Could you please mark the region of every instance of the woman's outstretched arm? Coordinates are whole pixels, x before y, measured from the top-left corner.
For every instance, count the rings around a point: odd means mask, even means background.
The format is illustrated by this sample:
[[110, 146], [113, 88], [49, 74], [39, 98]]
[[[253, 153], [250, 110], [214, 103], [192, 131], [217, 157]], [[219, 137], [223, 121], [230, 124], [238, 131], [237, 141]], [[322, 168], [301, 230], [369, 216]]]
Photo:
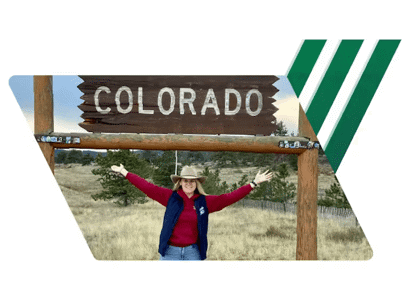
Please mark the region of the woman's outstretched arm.
[[112, 171], [122, 174], [129, 182], [139, 189], [144, 193], [150, 198], [156, 201], [165, 206], [167, 205], [168, 200], [172, 194], [172, 190], [162, 187], [160, 187], [152, 183], [137, 175], [127, 171], [122, 164], [119, 166], [113, 165], [111, 168]]
[[254, 188], [258, 185], [263, 182], [268, 181], [272, 178], [273, 174], [266, 172], [262, 174], [259, 171], [254, 180], [249, 184], [245, 185], [230, 193], [228, 193], [217, 196], [210, 195], [206, 196], [208, 211], [209, 209], [209, 213], [213, 212], [218, 211], [240, 200], [249, 194], [252, 190]]

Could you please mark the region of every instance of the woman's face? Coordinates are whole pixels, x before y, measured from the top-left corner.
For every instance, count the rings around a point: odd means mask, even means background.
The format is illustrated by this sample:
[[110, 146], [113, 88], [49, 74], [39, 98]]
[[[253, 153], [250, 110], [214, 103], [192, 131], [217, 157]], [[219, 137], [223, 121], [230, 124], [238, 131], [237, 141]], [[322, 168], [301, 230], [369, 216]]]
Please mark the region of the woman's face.
[[187, 195], [190, 197], [193, 195], [196, 188], [196, 183], [195, 179], [181, 179], [181, 184], [182, 188], [186, 195]]

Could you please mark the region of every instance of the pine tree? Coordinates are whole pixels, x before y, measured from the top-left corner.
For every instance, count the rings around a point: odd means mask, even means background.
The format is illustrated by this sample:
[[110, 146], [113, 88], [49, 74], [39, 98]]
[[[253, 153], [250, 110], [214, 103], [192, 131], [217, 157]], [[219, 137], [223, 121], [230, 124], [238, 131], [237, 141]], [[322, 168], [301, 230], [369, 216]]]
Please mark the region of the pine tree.
[[333, 183], [330, 187], [330, 188], [325, 190], [325, 197], [321, 199], [318, 201], [318, 205], [323, 206], [331, 207], [344, 208], [351, 208], [351, 207], [337, 179], [336, 178], [336, 182]]
[[[155, 167], [153, 175], [153, 182], [158, 185], [164, 187], [168, 188], [172, 188], [173, 184], [170, 178], [170, 175], [175, 173], [175, 151], [164, 151], [161, 156], [157, 157], [153, 162]], [[179, 169], [178, 172], [179, 175]]]
[[294, 171], [297, 171], [298, 169], [298, 155], [296, 154], [289, 154], [288, 156], [288, 160], [291, 167]]
[[291, 199], [296, 195], [296, 185], [293, 183], [289, 183], [287, 179], [290, 175], [288, 168], [286, 163], [283, 163], [278, 166], [276, 171], [272, 179], [268, 182], [263, 182], [251, 193], [249, 197], [253, 199], [264, 200], [275, 202], [285, 203]]
[[288, 128], [287, 130], [285, 123], [284, 125], [283, 121], [281, 121], [276, 125], [278, 126], [275, 132], [274, 131], [275, 136], [286, 136], [288, 133]]
[[60, 151], [57, 155], [56, 157], [55, 155], [55, 163], [57, 163], [62, 164], [60, 163], [66, 164], [67, 162], [67, 151], [61, 150], [63, 151]]
[[293, 183], [289, 183], [286, 179], [290, 176], [286, 162], [279, 165], [277, 172], [272, 179], [271, 182], [273, 189], [274, 197], [274, 201], [284, 203], [291, 199], [295, 196], [296, 192], [296, 185]]
[[67, 156], [66, 159], [66, 163], [81, 163], [82, 159], [83, 156], [82, 151], [78, 150], [73, 150], [69, 151]]
[[91, 164], [94, 160], [94, 158], [90, 155], [92, 154], [88, 153], [82, 156], [84, 157], [82, 157], [81, 162], [82, 166], [91, 165]]
[[212, 160], [216, 162], [217, 169], [218, 168], [230, 166], [237, 166], [238, 164], [238, 154], [237, 152], [223, 151], [217, 151], [219, 152], [215, 152], [212, 157]]
[[95, 161], [98, 167], [92, 170], [92, 174], [99, 176], [99, 180], [103, 188], [102, 192], [92, 195], [93, 200], [109, 200], [114, 199], [114, 203], [115, 203], [121, 206], [127, 206], [136, 202], [143, 203], [147, 202], [144, 194], [130, 183], [123, 176], [115, 174], [110, 168], [113, 165], [118, 165], [123, 164], [128, 171], [136, 174], [144, 178], [148, 178], [152, 171], [150, 165], [144, 159], [140, 158], [138, 154], [133, 153], [129, 150], [120, 150], [118, 151], [107, 151], [107, 155], [104, 157], [99, 154]]
[[207, 194], [215, 195], [219, 195], [225, 193], [229, 191], [229, 187], [225, 181], [221, 183], [220, 175], [220, 171], [221, 170], [217, 169], [213, 172], [209, 170], [209, 167], [205, 167], [204, 171], [201, 174], [201, 176], [206, 176], [207, 178], [203, 186], [204, 189]]

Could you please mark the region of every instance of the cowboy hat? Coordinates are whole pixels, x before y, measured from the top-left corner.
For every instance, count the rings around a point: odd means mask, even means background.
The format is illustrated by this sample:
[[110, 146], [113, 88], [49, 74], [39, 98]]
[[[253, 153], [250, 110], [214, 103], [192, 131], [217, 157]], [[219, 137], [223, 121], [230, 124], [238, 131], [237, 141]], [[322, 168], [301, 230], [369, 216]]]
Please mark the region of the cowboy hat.
[[181, 172], [180, 176], [176, 175], [172, 175], [170, 176], [173, 183], [175, 184], [178, 180], [182, 178], [187, 179], [196, 179], [201, 183], [205, 182], [205, 181], [207, 177], [205, 176], [201, 176], [203, 177], [198, 176], [196, 170], [191, 167], [185, 166], [184, 166], [181, 171]]

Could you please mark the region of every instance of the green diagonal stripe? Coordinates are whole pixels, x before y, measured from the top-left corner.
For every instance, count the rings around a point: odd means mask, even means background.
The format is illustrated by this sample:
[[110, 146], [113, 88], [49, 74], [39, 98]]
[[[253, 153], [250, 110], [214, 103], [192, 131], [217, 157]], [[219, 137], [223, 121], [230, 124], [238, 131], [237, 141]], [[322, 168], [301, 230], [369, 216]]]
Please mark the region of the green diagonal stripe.
[[342, 40], [323, 78], [319, 87], [316, 92], [306, 113], [308, 119], [315, 133], [318, 134], [319, 131], [345, 79], [361, 46], [364, 40]]
[[334, 170], [336, 172], [345, 154], [374, 95], [389, 65], [401, 40], [380, 40], [377, 44], [373, 53], [354, 91], [325, 149], [326, 155]]
[[327, 40], [305, 40], [299, 51], [287, 76], [298, 98], [301, 93], [320, 54]]

